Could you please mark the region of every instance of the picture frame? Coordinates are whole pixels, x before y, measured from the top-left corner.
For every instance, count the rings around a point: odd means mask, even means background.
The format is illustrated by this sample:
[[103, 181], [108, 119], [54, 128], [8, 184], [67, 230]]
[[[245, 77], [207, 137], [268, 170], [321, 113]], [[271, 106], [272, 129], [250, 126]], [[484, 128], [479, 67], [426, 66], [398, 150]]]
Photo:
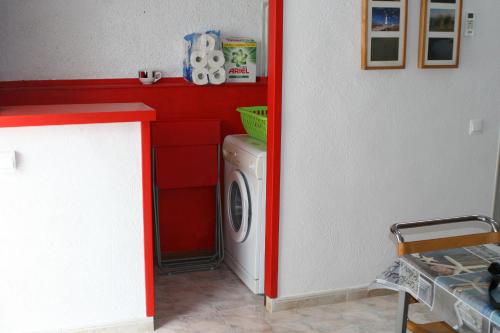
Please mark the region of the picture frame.
[[381, 70], [402, 69], [406, 68], [407, 29], [408, 15], [408, 0], [362, 0], [362, 55], [361, 66], [363, 70]]
[[419, 47], [418, 62], [419, 68], [458, 68], [460, 60], [460, 51], [462, 20], [463, 0], [421, 0], [420, 29]]

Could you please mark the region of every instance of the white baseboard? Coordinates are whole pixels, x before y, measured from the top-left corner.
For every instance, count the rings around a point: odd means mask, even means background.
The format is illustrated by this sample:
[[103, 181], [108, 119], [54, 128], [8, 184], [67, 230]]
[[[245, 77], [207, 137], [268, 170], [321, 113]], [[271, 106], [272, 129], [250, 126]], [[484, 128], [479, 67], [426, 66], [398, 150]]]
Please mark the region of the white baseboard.
[[367, 287], [360, 287], [358, 288], [352, 288], [316, 293], [296, 296], [273, 299], [266, 297], [266, 307], [267, 311], [272, 313], [291, 309], [308, 307], [333, 304], [353, 301], [365, 298], [395, 294], [394, 291], [383, 289], [372, 290]]
[[150, 333], [154, 332], [154, 317], [149, 317], [147, 318], [131, 321], [113, 323], [105, 325], [84, 328], [65, 330], [59, 331], [62, 333]]

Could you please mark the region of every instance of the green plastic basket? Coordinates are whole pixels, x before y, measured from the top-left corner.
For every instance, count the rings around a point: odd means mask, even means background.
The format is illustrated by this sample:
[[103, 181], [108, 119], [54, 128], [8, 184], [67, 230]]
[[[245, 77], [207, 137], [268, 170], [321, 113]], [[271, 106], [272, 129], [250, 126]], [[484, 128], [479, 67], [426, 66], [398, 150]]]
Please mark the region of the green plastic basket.
[[242, 122], [245, 129], [249, 136], [262, 141], [267, 142], [267, 106], [257, 106], [255, 107], [240, 107], [236, 109], [240, 113]]

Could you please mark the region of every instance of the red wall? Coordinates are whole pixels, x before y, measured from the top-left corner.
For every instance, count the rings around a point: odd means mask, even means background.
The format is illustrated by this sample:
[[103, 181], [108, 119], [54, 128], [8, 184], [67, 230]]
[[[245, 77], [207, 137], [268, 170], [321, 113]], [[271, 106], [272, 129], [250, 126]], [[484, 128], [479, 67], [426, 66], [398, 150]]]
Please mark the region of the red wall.
[[[135, 79], [85, 80], [0, 82], [0, 105], [68, 104], [75, 103], [138, 102], [142, 102], [158, 110], [158, 122], [165, 122], [182, 119], [219, 119], [222, 123], [222, 140], [226, 135], [244, 132], [239, 115], [234, 109], [239, 106], [267, 105], [267, 79], [260, 79], [256, 84], [227, 84], [219, 86], [195, 86], [186, 82], [180, 78], [169, 78], [151, 86], [143, 86]], [[186, 252], [209, 249], [213, 243], [214, 203], [212, 189], [201, 188], [197, 191], [193, 189], [185, 190], [178, 193], [166, 193], [160, 197], [160, 211], [167, 212], [175, 207], [180, 211], [184, 210], [192, 213], [189, 218], [178, 224], [168, 223], [168, 237], [176, 239], [175, 243], [171, 241], [168, 250], [172, 252]], [[153, 145], [157, 145], [158, 138], [153, 138]]]

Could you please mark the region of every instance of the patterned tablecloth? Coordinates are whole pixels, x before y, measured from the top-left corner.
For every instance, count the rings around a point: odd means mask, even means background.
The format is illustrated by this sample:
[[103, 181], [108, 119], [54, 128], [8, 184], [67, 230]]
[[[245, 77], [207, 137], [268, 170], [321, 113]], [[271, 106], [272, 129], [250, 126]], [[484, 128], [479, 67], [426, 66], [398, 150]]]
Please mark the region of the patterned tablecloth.
[[390, 289], [407, 292], [426, 305], [440, 318], [445, 321], [457, 330], [481, 333], [500, 333], [500, 311], [496, 310], [489, 304], [488, 289], [491, 276], [487, 270], [491, 262], [495, 261], [500, 262], [500, 246], [494, 245], [483, 245], [479, 246], [408, 255], [400, 258], [385, 272], [376, 279], [377, 285]]

